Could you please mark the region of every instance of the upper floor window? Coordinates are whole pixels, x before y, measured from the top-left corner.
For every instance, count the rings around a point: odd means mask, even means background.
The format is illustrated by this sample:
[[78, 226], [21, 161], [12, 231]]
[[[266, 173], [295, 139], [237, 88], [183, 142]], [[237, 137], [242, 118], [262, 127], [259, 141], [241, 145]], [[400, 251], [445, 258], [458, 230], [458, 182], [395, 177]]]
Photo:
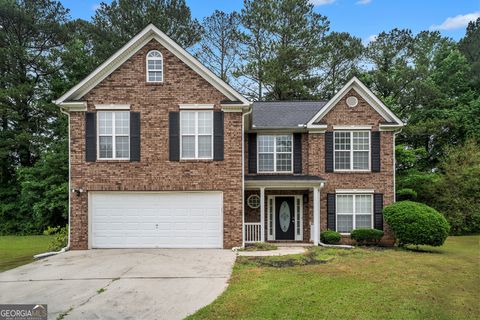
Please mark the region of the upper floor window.
[[258, 135], [257, 141], [258, 159], [258, 172], [292, 172], [293, 153], [292, 140], [292, 135]]
[[162, 55], [159, 51], [155, 50], [148, 52], [146, 62], [147, 60], [147, 82], [163, 82], [163, 59]]
[[336, 171], [348, 170], [355, 171], [366, 171], [370, 170], [370, 131], [334, 131], [334, 167]]
[[130, 158], [130, 140], [129, 136], [130, 132], [130, 112], [120, 111], [116, 112], [110, 111], [104, 111], [100, 112], [97, 112], [98, 122], [98, 159], [124, 159], [126, 160]]
[[370, 194], [336, 194], [336, 231], [342, 233], [350, 233], [353, 229], [364, 228], [369, 229], [373, 228], [373, 196]]
[[213, 111], [180, 111], [180, 133], [181, 159], [213, 159]]

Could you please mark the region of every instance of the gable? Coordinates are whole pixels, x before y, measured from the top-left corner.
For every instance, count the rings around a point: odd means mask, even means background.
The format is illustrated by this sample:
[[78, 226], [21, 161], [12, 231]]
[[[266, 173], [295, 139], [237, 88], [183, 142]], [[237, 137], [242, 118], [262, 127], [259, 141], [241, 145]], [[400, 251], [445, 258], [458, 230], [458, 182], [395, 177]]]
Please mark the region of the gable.
[[54, 102], [58, 105], [65, 105], [70, 101], [74, 101], [82, 99], [85, 95], [132, 57], [136, 53], [153, 40], [155, 40], [169, 52], [175, 56], [219, 91], [232, 101], [239, 101], [240, 104], [247, 105], [250, 103], [245, 98], [217, 76], [210, 71], [191, 55], [172, 40], [152, 24], [150, 24], [114, 54], [106, 61], [79, 83]]
[[[348, 114], [358, 117], [368, 119], [369, 116], [374, 118], [370, 122], [375, 119], [377, 124], [383, 124], [384, 127], [398, 128], [404, 125], [402, 121], [387, 107], [359, 80], [354, 76], [333, 98], [329, 100], [325, 106], [307, 123], [307, 128], [318, 128], [326, 123], [326, 117], [335, 118], [330, 120], [348, 121]], [[358, 105], [352, 108], [348, 107], [345, 100], [352, 95], [358, 98]]]

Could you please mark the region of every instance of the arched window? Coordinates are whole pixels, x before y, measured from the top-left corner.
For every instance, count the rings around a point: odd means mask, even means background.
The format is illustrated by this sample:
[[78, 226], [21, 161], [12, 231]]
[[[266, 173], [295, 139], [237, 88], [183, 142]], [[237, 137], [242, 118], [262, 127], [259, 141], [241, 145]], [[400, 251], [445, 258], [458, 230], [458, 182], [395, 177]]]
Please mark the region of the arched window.
[[163, 58], [160, 52], [156, 50], [151, 50], [153, 51], [148, 52], [146, 61], [147, 65], [147, 82], [163, 82]]

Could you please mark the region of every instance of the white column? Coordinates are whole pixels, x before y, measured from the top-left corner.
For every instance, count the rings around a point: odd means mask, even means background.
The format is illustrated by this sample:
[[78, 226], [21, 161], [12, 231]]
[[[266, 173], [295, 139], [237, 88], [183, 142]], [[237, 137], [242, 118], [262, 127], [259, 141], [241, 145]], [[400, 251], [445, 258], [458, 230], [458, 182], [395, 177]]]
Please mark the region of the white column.
[[319, 188], [314, 186], [313, 191], [313, 223], [314, 227], [313, 238], [314, 245], [318, 245], [319, 241], [320, 221], [320, 197]]
[[262, 187], [260, 189], [260, 209], [261, 229], [261, 242], [264, 242], [265, 240], [265, 189], [266, 188]]

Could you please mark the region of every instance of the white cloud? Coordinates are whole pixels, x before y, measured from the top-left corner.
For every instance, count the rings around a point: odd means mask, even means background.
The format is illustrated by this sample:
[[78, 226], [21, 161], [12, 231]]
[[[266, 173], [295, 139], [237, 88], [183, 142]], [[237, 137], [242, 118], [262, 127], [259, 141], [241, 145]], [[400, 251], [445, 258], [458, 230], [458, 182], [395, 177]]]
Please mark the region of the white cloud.
[[370, 35], [368, 38], [368, 43], [373, 42], [375, 42], [377, 39], [378, 35]]
[[310, 3], [315, 6], [320, 6], [334, 3], [337, 0], [309, 0]]
[[92, 6], [92, 10], [95, 11], [101, 7], [101, 5], [99, 4], [95, 4], [93, 5]]
[[432, 30], [450, 30], [454, 29], [463, 28], [467, 26], [469, 22], [475, 20], [480, 17], [480, 11], [476, 11], [478, 12], [474, 12], [463, 15], [459, 15], [452, 17], [448, 17], [442, 24], [438, 25], [433, 25], [429, 28]]
[[370, 3], [371, 3], [372, 0], [360, 0], [355, 3], [361, 5], [366, 5]]

